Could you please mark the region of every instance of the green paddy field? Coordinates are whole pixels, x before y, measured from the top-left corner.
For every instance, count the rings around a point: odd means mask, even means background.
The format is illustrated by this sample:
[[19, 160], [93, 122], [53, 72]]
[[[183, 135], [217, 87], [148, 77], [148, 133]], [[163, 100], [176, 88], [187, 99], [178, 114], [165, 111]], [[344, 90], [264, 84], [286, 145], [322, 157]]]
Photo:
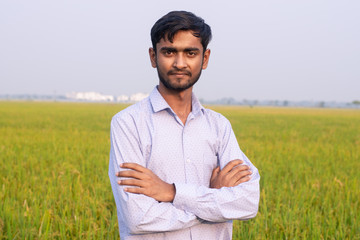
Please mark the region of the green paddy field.
[[[111, 117], [126, 106], [117, 104], [65, 103], [48, 102], [0, 102], [0, 239], [119, 239], [115, 205], [108, 178], [109, 128]], [[261, 175], [261, 196], [259, 212], [256, 218], [246, 222], [234, 221], [234, 239], [360, 239], [360, 110], [332, 109], [262, 108], [208, 106], [228, 117], [231, 122], [241, 148], [257, 167]]]

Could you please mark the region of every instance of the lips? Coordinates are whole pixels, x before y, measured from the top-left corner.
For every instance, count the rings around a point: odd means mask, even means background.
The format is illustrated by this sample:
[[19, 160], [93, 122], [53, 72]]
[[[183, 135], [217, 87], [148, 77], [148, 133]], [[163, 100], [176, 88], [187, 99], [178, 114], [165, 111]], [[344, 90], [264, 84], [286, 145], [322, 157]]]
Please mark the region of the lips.
[[185, 76], [185, 75], [187, 76], [191, 76], [191, 73], [187, 71], [170, 71], [169, 70], [168, 75], [172, 75]]

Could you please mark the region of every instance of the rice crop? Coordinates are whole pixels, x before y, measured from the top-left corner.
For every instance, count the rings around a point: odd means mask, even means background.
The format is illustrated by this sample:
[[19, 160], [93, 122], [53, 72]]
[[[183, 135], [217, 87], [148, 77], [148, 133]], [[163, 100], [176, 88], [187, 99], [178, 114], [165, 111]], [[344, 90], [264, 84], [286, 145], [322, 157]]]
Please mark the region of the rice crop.
[[[0, 239], [119, 239], [115, 205], [107, 173], [110, 143], [109, 138], [110, 117], [127, 106], [117, 104], [41, 102], [9, 102], [5, 101], [0, 104]], [[231, 122], [240, 146], [245, 153], [258, 168], [261, 176], [261, 195], [259, 212], [256, 218], [248, 221], [235, 221], [233, 239], [360, 239], [360, 186], [360, 110], [321, 109], [208, 106], [227, 117]]]

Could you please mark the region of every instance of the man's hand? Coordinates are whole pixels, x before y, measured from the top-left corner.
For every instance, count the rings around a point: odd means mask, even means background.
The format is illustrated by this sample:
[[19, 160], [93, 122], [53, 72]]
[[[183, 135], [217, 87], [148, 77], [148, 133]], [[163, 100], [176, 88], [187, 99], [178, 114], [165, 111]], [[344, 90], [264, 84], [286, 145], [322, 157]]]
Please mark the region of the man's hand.
[[221, 171], [220, 168], [221, 167], [217, 167], [213, 170], [212, 175], [210, 181], [210, 188], [215, 188], [219, 189], [223, 187], [233, 187], [239, 185], [239, 184], [250, 180], [250, 175], [253, 173], [249, 170], [250, 168], [246, 165], [240, 165], [244, 161], [236, 159], [238, 160], [233, 160], [228, 163]]
[[123, 190], [130, 193], [143, 194], [147, 196], [151, 197], [158, 201], [163, 202], [172, 202], [175, 196], [176, 189], [173, 184], [169, 184], [163, 181], [156, 175], [150, 170], [138, 164], [134, 163], [124, 163], [120, 165], [121, 168], [132, 169], [118, 172], [115, 176], [126, 178], [118, 181], [118, 185], [136, 186], [134, 187], [127, 187]]

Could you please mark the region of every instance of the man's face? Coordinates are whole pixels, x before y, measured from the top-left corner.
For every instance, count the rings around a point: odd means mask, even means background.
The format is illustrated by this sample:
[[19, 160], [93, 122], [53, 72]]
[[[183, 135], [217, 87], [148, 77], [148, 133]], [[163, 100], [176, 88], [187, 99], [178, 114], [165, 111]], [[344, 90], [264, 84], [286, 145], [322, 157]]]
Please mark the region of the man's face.
[[194, 36], [191, 31], [180, 31], [175, 34], [172, 44], [170, 41], [162, 39], [160, 41], [156, 46], [156, 55], [154, 49], [150, 48], [149, 51], [152, 66], [157, 69], [160, 82], [162, 84], [168, 89], [180, 92], [190, 88], [196, 83], [200, 76], [202, 69], [206, 69], [211, 51], [208, 49], [204, 51], [200, 39]]

